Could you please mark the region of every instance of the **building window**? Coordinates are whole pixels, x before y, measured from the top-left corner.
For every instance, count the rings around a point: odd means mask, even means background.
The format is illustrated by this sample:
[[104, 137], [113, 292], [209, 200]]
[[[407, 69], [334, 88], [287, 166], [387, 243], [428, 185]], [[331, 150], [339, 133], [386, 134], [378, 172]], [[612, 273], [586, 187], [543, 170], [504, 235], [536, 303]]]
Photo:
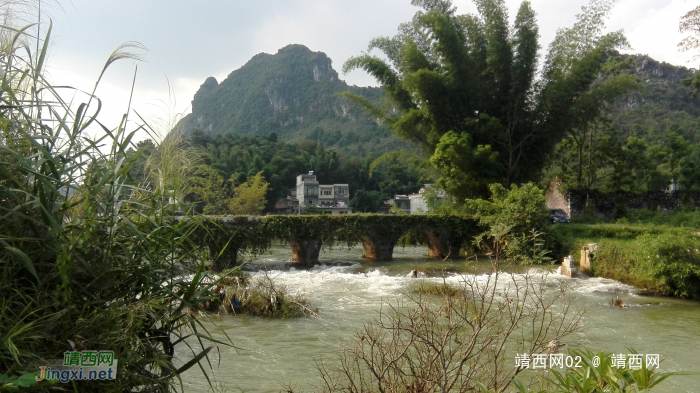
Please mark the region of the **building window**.
[[323, 195], [325, 196], [329, 196], [331, 195], [331, 191], [329, 190], [323, 190]]
[[338, 190], [338, 194], [340, 195], [344, 195], [345, 193], [345, 188], [343, 187], [339, 187]]

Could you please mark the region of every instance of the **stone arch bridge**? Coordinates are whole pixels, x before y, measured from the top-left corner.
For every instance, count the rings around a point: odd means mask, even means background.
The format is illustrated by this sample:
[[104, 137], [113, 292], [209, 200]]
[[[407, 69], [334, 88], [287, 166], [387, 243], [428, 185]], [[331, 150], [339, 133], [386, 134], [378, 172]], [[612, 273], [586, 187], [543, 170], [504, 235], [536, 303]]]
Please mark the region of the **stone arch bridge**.
[[428, 246], [428, 256], [441, 259], [458, 256], [460, 249], [465, 242], [484, 230], [475, 220], [467, 217], [440, 215], [385, 215], [356, 214], [337, 216], [321, 215], [275, 216], [254, 217], [250, 216], [220, 217], [206, 217], [197, 228], [197, 240], [207, 248], [213, 261], [213, 270], [220, 271], [235, 266], [242, 253], [260, 254], [266, 251], [276, 239], [283, 239], [291, 246], [294, 262], [307, 263], [316, 263], [322, 246], [342, 245], [351, 247], [361, 244], [363, 249], [363, 257], [378, 260], [391, 260], [394, 248], [403, 235], [410, 244], [422, 243]]

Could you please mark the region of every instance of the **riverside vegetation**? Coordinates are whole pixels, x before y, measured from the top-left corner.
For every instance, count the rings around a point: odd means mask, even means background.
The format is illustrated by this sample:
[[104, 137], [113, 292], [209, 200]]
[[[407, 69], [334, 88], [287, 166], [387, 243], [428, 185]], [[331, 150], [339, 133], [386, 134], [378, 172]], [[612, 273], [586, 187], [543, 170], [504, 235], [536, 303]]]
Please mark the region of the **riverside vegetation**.
[[698, 219], [700, 211], [696, 209], [689, 211], [681, 211], [671, 214], [642, 211], [628, 211], [629, 217], [623, 217], [614, 222], [602, 222], [584, 217], [568, 225], [556, 225], [550, 230], [556, 243], [555, 253], [562, 257], [569, 254], [576, 255], [583, 246], [589, 243], [597, 243], [598, 247], [592, 266], [592, 273], [597, 276], [611, 278], [641, 288], [643, 293], [662, 295], [670, 295], [685, 298], [700, 299], [700, 223]]
[[[177, 207], [170, 204], [171, 191], [183, 189], [179, 169], [188, 165], [172, 155], [152, 169], [147, 185], [136, 183], [129, 173], [138, 157], [126, 153], [136, 132], [145, 126], [128, 131], [129, 107], [119, 124], [110, 129], [99, 122], [99, 99], [91, 92], [73, 106], [44, 76], [46, 54], [51, 35], [50, 26], [40, 42], [33, 41], [28, 27], [14, 29], [3, 26], [1, 61], [2, 65], [0, 151], [0, 254], [2, 273], [0, 277], [0, 364], [1, 390], [47, 390], [55, 387], [51, 381], [36, 382], [33, 376], [46, 359], [62, 359], [66, 350], [110, 349], [119, 361], [118, 378], [113, 381], [72, 381], [70, 389], [84, 391], [170, 391], [177, 382], [179, 374], [207, 360], [212, 341], [196, 312], [211, 296], [211, 284], [204, 283], [205, 261], [190, 237], [199, 220], [174, 221], [170, 218]], [[140, 59], [133, 51], [143, 49], [138, 43], [126, 43], [110, 55], [95, 84], [95, 90], [111, 64], [122, 59]], [[174, 358], [175, 348], [190, 347], [192, 360], [183, 363]], [[173, 136], [162, 148], [180, 142]], [[33, 43], [39, 44], [39, 52], [32, 51]]]
[[[202, 321], [209, 318], [203, 313], [219, 295], [215, 291], [230, 275], [212, 276], [207, 273], [210, 257], [196, 242], [202, 218], [185, 212], [188, 219], [173, 220], [173, 215], [184, 208], [176, 202], [188, 193], [197, 159], [175, 132], [162, 139], [144, 163], [142, 153], [130, 154], [136, 132], [149, 132], [152, 138], [158, 137], [145, 122], [128, 130], [131, 109], [127, 107], [121, 122], [111, 129], [99, 121], [100, 103], [94, 92], [111, 64], [124, 59], [139, 60], [140, 43], [123, 44], [109, 56], [92, 92], [73, 102], [63, 101], [64, 95], [45, 78], [45, 60], [51, 36], [50, 26], [41, 40], [28, 33], [34, 26], [15, 28], [4, 26], [0, 38], [1, 94], [0, 127], [0, 391], [45, 391], [62, 388], [53, 381], [36, 381], [38, 366], [46, 365], [46, 359], [62, 359], [66, 350], [109, 349], [119, 361], [116, 380], [71, 381], [67, 388], [77, 391], [122, 392], [126, 391], [161, 392], [181, 389], [179, 375], [197, 365], [206, 380], [213, 344], [234, 345], [231, 339], [212, 339]], [[259, 303], [261, 286], [240, 287], [252, 304]], [[267, 286], [266, 290], [275, 290], [278, 308], [288, 307], [283, 291]], [[181, 346], [190, 352], [186, 362], [174, 356]], [[269, 312], [242, 304], [253, 312], [277, 316], [277, 310]], [[143, 171], [132, 171], [137, 164], [143, 165]]]
[[[375, 58], [357, 57], [346, 68], [364, 68], [377, 76], [397, 111], [389, 111], [358, 96], [351, 97], [375, 115], [381, 115], [396, 134], [418, 142], [440, 183], [456, 203], [445, 208], [479, 215], [485, 231], [474, 239], [476, 248], [490, 255], [491, 273], [485, 282], [467, 274], [458, 292], [424, 290], [405, 303], [389, 305], [347, 344], [336, 366], [318, 362], [323, 391], [519, 391], [604, 391], [627, 392], [648, 390], [670, 376], [651, 370], [623, 372], [614, 368], [570, 370], [555, 375], [530, 374], [506, 364], [514, 349], [531, 353], [557, 348], [557, 341], [576, 331], [581, 316], [564, 288], [548, 289], [545, 281], [528, 274], [517, 276], [506, 273], [519, 262], [527, 266], [548, 261], [547, 250], [557, 239], [541, 228], [546, 219], [541, 190], [525, 181], [543, 171], [545, 158], [565, 132], [591, 125], [615, 96], [636, 87], [633, 79], [606, 66], [612, 50], [626, 43], [619, 33], [601, 36], [601, 19], [611, 4], [595, 0], [573, 29], [564, 29], [547, 57], [542, 91], [534, 88], [538, 34], [533, 9], [524, 1], [512, 30], [502, 0], [477, 0], [478, 15], [457, 16], [450, 1], [412, 1], [423, 8], [395, 39], [376, 39], [372, 45], [384, 51], [397, 70]], [[202, 151], [194, 150], [177, 130], [160, 139], [145, 122], [129, 130], [131, 110], [128, 106], [120, 123], [111, 128], [98, 121], [100, 103], [94, 92], [111, 64], [122, 59], [139, 60], [140, 43], [123, 44], [108, 58], [91, 93], [69, 103], [45, 77], [45, 61], [52, 30], [31, 36], [30, 27], [4, 27], [0, 36], [2, 73], [0, 121], [0, 281], [0, 390], [49, 391], [57, 387], [53, 381], [33, 381], [38, 366], [48, 359], [60, 359], [66, 350], [110, 349], [119, 361], [118, 378], [113, 381], [72, 381], [67, 387], [75, 391], [156, 392], [184, 390], [179, 375], [197, 365], [208, 382], [214, 344], [234, 346], [235, 338], [215, 339], [208, 330], [207, 312], [228, 306], [227, 312], [246, 309], [265, 316], [290, 316], [315, 313], [304, 302], [289, 297], [266, 278], [250, 280], [234, 271], [215, 276], [210, 271], [228, 243], [213, 255], [201, 244], [205, 218], [180, 202], [194, 193]], [[679, 255], [670, 247], [661, 264], [654, 264], [670, 289], [691, 295], [694, 284], [674, 270]], [[148, 132], [155, 141], [148, 155], [132, 143], [137, 132]], [[504, 108], [513, 103], [521, 119], [510, 124]], [[468, 91], [495, 91], [474, 101], [460, 90]], [[537, 148], [545, 134], [554, 129], [556, 137]], [[189, 351], [187, 361], [175, 357], [181, 347]], [[565, 120], [584, 109], [590, 117]], [[696, 261], [680, 255], [685, 270]], [[593, 17], [593, 30], [585, 30], [586, 17]], [[528, 127], [540, 124], [536, 135], [527, 133]], [[572, 50], [565, 42], [587, 43]], [[260, 173], [246, 170], [246, 182]], [[241, 179], [234, 177], [231, 187], [241, 187]], [[487, 144], [489, 132], [495, 137], [494, 147]], [[475, 64], [473, 71], [459, 64]], [[603, 86], [595, 85], [603, 72]], [[590, 362], [590, 353], [580, 353]]]
[[[604, 192], [620, 190], [639, 192], [664, 190], [673, 181], [685, 190], [700, 190], [700, 136], [697, 125], [700, 114], [700, 97], [691, 97], [683, 81], [693, 77], [693, 70], [654, 61], [646, 56], [622, 55], [616, 49], [630, 49], [621, 31], [605, 34], [605, 20], [613, 2], [600, 0], [588, 5], [574, 26], [563, 29], [545, 53], [544, 70], [538, 74], [537, 58], [544, 51], [537, 39], [537, 17], [528, 2], [519, 9], [515, 26], [508, 26], [504, 4], [479, 1], [480, 12], [474, 15], [457, 15], [449, 2], [413, 2], [423, 8], [413, 20], [401, 25], [397, 37], [379, 37], [370, 43], [369, 49], [387, 52], [386, 60], [363, 55], [348, 61], [343, 70], [364, 69], [375, 77], [384, 90], [342, 87], [324, 54], [294, 44], [273, 55], [260, 54], [219, 84], [208, 79], [194, 98], [193, 114], [180, 123], [191, 143], [202, 148], [203, 165], [211, 169], [206, 176], [222, 176], [218, 184], [228, 191], [261, 171], [269, 186], [265, 198], [268, 209], [295, 186], [295, 176], [312, 169], [322, 181], [348, 183], [353, 191], [353, 207], [356, 211], [376, 212], [381, 203], [397, 194], [412, 194], [425, 183], [437, 183], [459, 199], [489, 196], [488, 184], [534, 181], [544, 187], [554, 175], [568, 188]], [[340, 92], [367, 110], [368, 117], [335, 95]], [[188, 199], [202, 208], [210, 203], [194, 194]], [[692, 32], [692, 13], [688, 13], [682, 28]], [[519, 113], [508, 118], [506, 107]], [[264, 81], [272, 81], [275, 88], [265, 88]], [[226, 111], [213, 110], [225, 104]], [[346, 104], [349, 112], [337, 108]], [[498, 79], [503, 85], [491, 86]]]

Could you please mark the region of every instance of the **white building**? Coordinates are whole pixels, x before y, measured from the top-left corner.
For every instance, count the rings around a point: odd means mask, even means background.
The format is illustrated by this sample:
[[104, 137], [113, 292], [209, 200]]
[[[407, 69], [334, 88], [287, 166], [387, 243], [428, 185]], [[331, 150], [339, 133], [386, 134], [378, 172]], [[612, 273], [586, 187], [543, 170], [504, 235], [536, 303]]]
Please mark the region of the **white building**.
[[314, 174], [313, 176], [313, 171], [309, 171], [308, 175], [299, 175], [296, 179], [296, 197], [298, 200], [300, 206], [311, 205], [315, 206], [318, 205], [319, 199], [319, 184]]
[[411, 209], [409, 197], [406, 195], [395, 195], [393, 199], [386, 200], [379, 209], [378, 213], [387, 214], [390, 212], [392, 205], [396, 206], [405, 213], [409, 214], [411, 213]]
[[[431, 209], [428, 203], [425, 192], [429, 190], [432, 191], [433, 184], [425, 184], [424, 187], [420, 188], [417, 194], [412, 194], [408, 195], [410, 206], [410, 214], [424, 214], [428, 213]], [[435, 195], [439, 203], [446, 195], [443, 190], [435, 188]]]
[[333, 184], [327, 185], [319, 184], [316, 175], [311, 170], [308, 174], [304, 174], [297, 176], [296, 187], [296, 197], [299, 202], [299, 210], [306, 206], [315, 206], [324, 210], [332, 215], [347, 214], [351, 212], [349, 205], [350, 194], [348, 184]]

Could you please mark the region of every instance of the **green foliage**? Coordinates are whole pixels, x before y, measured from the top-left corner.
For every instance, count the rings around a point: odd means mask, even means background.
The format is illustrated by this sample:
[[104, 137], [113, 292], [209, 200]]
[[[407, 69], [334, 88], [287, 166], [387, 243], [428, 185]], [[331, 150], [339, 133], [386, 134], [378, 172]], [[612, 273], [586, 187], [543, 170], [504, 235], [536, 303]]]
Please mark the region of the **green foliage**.
[[357, 190], [349, 203], [355, 213], [376, 213], [381, 205], [387, 199], [387, 196], [379, 191], [373, 191]]
[[266, 291], [258, 288], [239, 292], [236, 296], [241, 300], [240, 313], [242, 315], [258, 316], [272, 318], [293, 318], [307, 316], [304, 309], [299, 306], [307, 307], [299, 302], [302, 300], [294, 298], [282, 292], [275, 292], [270, 294]]
[[670, 214], [663, 212], [640, 209], [628, 210], [623, 217], [616, 220], [619, 224], [643, 224], [664, 225], [674, 227], [683, 227], [696, 228], [700, 229], [700, 208], [681, 208]]
[[604, 118], [585, 127], [576, 129], [557, 146], [544, 178], [557, 176], [564, 181], [566, 188], [586, 188], [607, 191], [623, 190], [637, 192], [666, 189], [674, 178], [683, 190], [700, 189], [700, 152], [697, 120], [700, 115], [700, 99], [688, 97], [684, 82], [691, 83], [694, 74], [688, 69], [657, 62], [645, 56], [620, 55], [621, 60], [612, 62], [612, 75], [636, 75], [644, 84], [644, 89], [632, 91], [606, 108]]
[[466, 202], [469, 213], [489, 230], [480, 236], [480, 241], [489, 249], [487, 239], [497, 239], [504, 236], [505, 245], [502, 250], [507, 256], [522, 258], [521, 263], [543, 262], [549, 260], [542, 253], [528, 254], [527, 250], [537, 249], [540, 247], [531, 247], [540, 243], [539, 237], [548, 229], [550, 216], [546, 208], [543, 191], [531, 183], [520, 186], [511, 185], [510, 191], [499, 184], [493, 184], [489, 187], [491, 191], [491, 196], [489, 200], [473, 199]]
[[424, 159], [414, 154], [401, 150], [386, 153], [373, 161], [369, 168], [369, 176], [375, 179], [378, 189], [385, 197], [384, 199], [390, 199], [397, 195], [406, 195], [415, 193], [421, 187], [426, 183], [431, 182], [428, 173], [428, 164]]
[[468, 133], [460, 134], [450, 131], [441, 137], [430, 160], [442, 175], [437, 184], [442, 189], [449, 195], [460, 201], [470, 197], [484, 195], [484, 189], [491, 183], [497, 180], [497, 166], [498, 152], [493, 152], [490, 145], [479, 145], [473, 150], [471, 144], [471, 137]]
[[344, 94], [375, 117], [381, 117], [396, 135], [421, 146], [443, 178], [443, 185], [462, 199], [468, 195], [486, 195], [485, 184], [493, 181], [511, 184], [536, 179], [554, 145], [570, 130], [595, 119], [606, 104], [629, 88], [630, 77], [623, 75], [604, 90], [598, 76], [604, 69], [610, 50], [627, 44], [620, 33], [601, 35], [602, 23], [609, 8], [596, 1], [578, 17], [579, 21], [573, 28], [560, 30], [558, 38], [550, 49], [540, 85], [535, 89], [535, 75], [539, 48], [536, 18], [529, 2], [522, 2], [511, 28], [505, 3], [499, 0], [478, 0], [476, 15], [457, 15], [450, 1], [415, 3], [425, 10], [417, 12], [412, 21], [401, 25], [397, 36], [375, 38], [368, 49], [380, 49], [389, 61], [367, 55], [351, 58], [344, 66], [344, 71], [360, 68], [375, 77], [386, 93], [390, 103], [381, 107], [362, 97]]
[[197, 128], [212, 136], [228, 133], [239, 135], [266, 137], [274, 132], [277, 139], [292, 142], [307, 140], [360, 156], [370, 153], [381, 153], [405, 147], [373, 118], [365, 115], [358, 109], [350, 107], [337, 93], [351, 92], [374, 102], [380, 101], [383, 95], [380, 88], [348, 86], [333, 69], [331, 60], [323, 52], [313, 52], [303, 45], [288, 45], [274, 54], [261, 53], [254, 56], [242, 67], [232, 72], [220, 84], [212, 76], [206, 80], [194, 96], [191, 112], [177, 125], [189, 134]]
[[369, 239], [387, 239], [396, 244], [403, 235], [408, 233], [413, 241], [427, 243], [431, 241], [425, 233], [430, 232], [436, 236], [447, 232], [444, 240], [459, 249], [463, 242], [473, 238], [483, 229], [474, 218], [454, 215], [395, 215], [354, 214], [337, 216], [325, 215], [270, 215], [262, 217], [208, 217], [196, 231], [196, 242], [208, 248], [213, 270], [221, 272], [231, 268], [241, 263], [245, 255], [259, 255], [267, 250], [275, 239], [297, 240], [319, 239], [324, 247], [330, 247], [337, 244], [353, 247]]
[[199, 226], [193, 234], [198, 244], [208, 249], [208, 261], [212, 270], [216, 272], [221, 272], [235, 267], [243, 262], [242, 257], [245, 255], [256, 256], [269, 249], [273, 237], [268, 234], [262, 224], [262, 217], [237, 216], [220, 218], [216, 217], [208, 217], [203, 220], [203, 225]]
[[221, 311], [235, 315], [241, 315], [258, 316], [272, 318], [291, 318], [315, 315], [316, 311], [310, 309], [308, 301], [299, 296], [290, 295], [287, 288], [276, 283], [267, 273], [252, 277], [241, 272], [239, 267], [224, 272], [223, 279], [219, 280], [219, 284], [212, 290], [216, 297], [205, 307], [210, 311]]
[[226, 182], [219, 173], [211, 167], [206, 165], [201, 165], [197, 169], [192, 180], [191, 192], [187, 199], [195, 202], [196, 209], [208, 215], [260, 215], [266, 204], [265, 196], [269, 185], [263, 177], [263, 171], [250, 177], [237, 187], [232, 187], [236, 180], [234, 175]]
[[464, 289], [456, 288], [450, 285], [445, 283], [439, 284], [422, 282], [415, 290], [416, 293], [424, 295], [433, 295], [450, 297], [455, 296], [459, 296], [464, 294]]
[[265, 196], [268, 188], [268, 184], [263, 177], [263, 172], [258, 172], [255, 176], [251, 177], [244, 183], [234, 188], [231, 197], [227, 202], [230, 214], [237, 215], [259, 215], [264, 208], [266, 203]]
[[670, 230], [676, 232], [673, 228], [649, 225], [647, 226], [624, 224], [570, 224], [566, 225], [554, 225], [552, 231], [561, 234], [566, 237], [574, 238], [599, 239], [632, 240], [644, 234], [657, 235]]
[[696, 299], [700, 299], [700, 234], [682, 233], [665, 233], [657, 236], [643, 235], [636, 240], [635, 258], [641, 269], [651, 277], [667, 287], [674, 296]]
[[304, 141], [294, 144], [253, 136], [238, 136], [230, 133], [211, 137], [200, 132], [193, 132], [189, 143], [203, 151], [203, 160], [207, 168], [199, 168], [192, 192], [186, 201], [197, 202], [198, 213], [206, 209], [205, 214], [226, 214], [225, 199], [232, 193], [233, 184], [240, 184], [262, 171], [265, 180], [269, 185], [265, 198], [269, 207], [279, 199], [288, 197], [296, 184], [296, 176], [312, 170], [322, 184], [345, 183], [349, 185], [353, 197], [356, 191], [381, 192], [385, 201], [397, 194], [412, 194], [429, 179], [419, 158], [405, 151], [388, 153], [376, 159], [371, 156], [350, 156], [332, 149], [326, 149], [322, 143]]
[[[192, 191], [194, 173], [199, 165], [200, 158], [196, 150], [185, 141], [180, 130], [175, 129], [166, 136], [162, 138], [157, 145], [143, 146], [141, 151], [145, 154], [149, 150], [145, 160], [143, 178], [141, 186], [146, 188], [153, 189], [157, 188], [160, 195], [169, 195], [169, 200], [176, 204], [182, 203], [187, 195]], [[135, 173], [138, 168], [133, 168]]]
[[401, 215], [407, 215], [410, 213], [408, 213], [397, 205], [398, 204], [391, 204], [388, 214]]
[[[173, 222], [171, 214], [180, 207], [164, 167], [151, 167], [157, 175], [147, 188], [138, 186], [130, 173], [143, 156], [126, 152], [134, 147], [131, 139], [138, 130], [126, 130], [129, 121], [128, 112], [117, 126], [109, 130], [98, 121], [99, 109], [94, 93], [76, 98], [77, 108], [63, 101], [55, 89], [44, 77], [44, 61], [50, 40], [50, 28], [39, 53], [32, 53], [32, 38], [23, 31], [3, 27], [2, 39], [13, 36], [9, 41], [4, 41], [0, 114], [0, 267], [0, 368], [4, 384], [23, 385], [43, 359], [61, 359], [68, 339], [80, 350], [112, 350], [119, 361], [118, 379], [109, 381], [80, 381], [80, 389], [86, 391], [120, 392], [133, 390], [168, 391], [179, 375], [204, 359], [212, 348], [204, 344], [213, 341], [205, 332], [197, 315], [202, 303], [211, 297], [210, 284], [203, 282], [204, 262], [192, 235], [199, 223], [195, 218]], [[132, 43], [120, 46], [108, 59], [99, 78], [115, 60], [139, 58], [129, 51], [143, 47]], [[176, 350], [191, 354], [192, 361], [179, 368], [174, 365]], [[183, 160], [182, 145], [175, 144], [170, 151], [178, 154], [170, 158]], [[45, 391], [51, 387], [38, 383], [33, 389]], [[171, 169], [188, 162], [169, 163]]]
[[308, 206], [304, 206], [301, 210], [301, 214], [306, 215], [317, 215], [329, 213], [327, 211], [318, 207], [311, 205], [306, 205]]
[[230, 193], [228, 190], [228, 185], [217, 171], [211, 167], [206, 165], [202, 165], [197, 168], [193, 181], [192, 194], [188, 195], [188, 199], [195, 201], [197, 206], [204, 205], [201, 211], [205, 214], [211, 215], [224, 214], [228, 213], [228, 208], [226, 201]]
[[654, 225], [643, 225], [599, 224], [593, 225], [572, 224], [552, 226], [553, 236], [558, 242], [560, 248], [554, 252], [557, 258], [570, 254], [577, 256], [582, 247], [589, 243], [597, 243], [599, 249], [594, 255], [592, 270], [593, 275], [614, 279], [642, 289], [646, 293], [692, 298], [699, 298], [700, 262], [700, 238], [695, 229], [681, 227]]
[[[316, 143], [312, 152], [307, 152], [295, 145], [291, 145], [281, 141], [273, 141], [269, 138], [264, 138], [252, 136], [238, 136], [229, 133], [212, 137], [199, 132], [194, 132], [190, 137], [190, 143], [202, 151], [204, 164], [210, 169], [206, 171], [209, 178], [216, 172], [221, 177], [220, 184], [226, 179], [230, 180], [224, 188], [230, 193], [235, 184], [241, 184], [262, 171], [265, 179], [269, 184], [266, 199], [272, 204], [280, 198], [286, 197], [291, 189], [295, 184], [295, 177], [299, 174], [311, 170], [319, 171], [319, 176], [325, 176], [329, 169], [334, 169], [339, 164], [336, 156], [334, 165], [329, 164], [322, 168], [322, 163], [329, 163], [334, 157], [324, 152], [316, 155]], [[204, 202], [205, 207], [210, 204], [200, 193], [198, 189], [187, 200], [199, 200]], [[211, 214], [225, 214], [219, 205]]]
[[697, 97], [700, 92], [700, 73], [698, 73], [692, 78], [687, 78], [682, 80], [682, 83], [686, 86], [690, 87], [692, 92], [688, 93], [693, 97]]
[[50, 380], [36, 381], [36, 378], [41, 376], [39, 371], [34, 373], [27, 373], [20, 375], [15, 375], [13, 376], [5, 374], [0, 374], [0, 392], [16, 392], [20, 391], [22, 392], [41, 391], [59, 382], [55, 380]]
[[[636, 287], [641, 289], [644, 293], [662, 295], [670, 294], [668, 286], [661, 281], [652, 277], [641, 265], [638, 261], [637, 252], [638, 250], [636, 241], [629, 241], [610, 239], [602, 239], [595, 242], [598, 246], [598, 250], [595, 254], [592, 269], [592, 273], [597, 276], [614, 279]], [[584, 243], [578, 243], [576, 248], [580, 250]]]

